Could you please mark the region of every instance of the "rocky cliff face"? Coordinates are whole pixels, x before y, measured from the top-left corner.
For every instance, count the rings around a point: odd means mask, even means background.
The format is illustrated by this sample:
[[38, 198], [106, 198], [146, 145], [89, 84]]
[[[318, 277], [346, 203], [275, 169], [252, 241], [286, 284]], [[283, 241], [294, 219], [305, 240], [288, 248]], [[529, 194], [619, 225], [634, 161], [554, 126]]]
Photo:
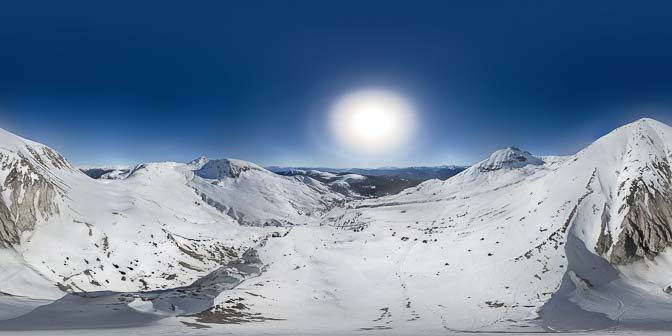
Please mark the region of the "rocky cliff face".
[[672, 245], [672, 171], [670, 164], [672, 149], [672, 129], [668, 126], [650, 119], [642, 119], [636, 122], [622, 127], [601, 138], [585, 150], [579, 153], [573, 161], [585, 162], [580, 169], [594, 168], [599, 182], [596, 186], [604, 197], [592, 209], [593, 213], [601, 213], [595, 226], [599, 231], [593, 250], [614, 265], [627, 265], [642, 260], [652, 260]]
[[39, 220], [46, 220], [60, 212], [55, 199], [62, 190], [51, 179], [46, 177], [45, 171], [49, 169], [73, 169], [63, 157], [46, 147], [38, 148], [26, 146], [24, 152], [0, 152], [0, 190], [2, 194], [0, 201], [0, 247], [9, 247], [20, 243], [23, 232], [32, 231]]
[[631, 182], [628, 195], [626, 199], [627, 207], [622, 208], [621, 211], [628, 211], [622, 223], [622, 229], [610, 255], [610, 261], [615, 264], [627, 264], [645, 258], [652, 259], [672, 244], [672, 187], [671, 189], [672, 175], [668, 162], [660, 162], [647, 169], [655, 175], [659, 185], [647, 184], [643, 178], [639, 178]]

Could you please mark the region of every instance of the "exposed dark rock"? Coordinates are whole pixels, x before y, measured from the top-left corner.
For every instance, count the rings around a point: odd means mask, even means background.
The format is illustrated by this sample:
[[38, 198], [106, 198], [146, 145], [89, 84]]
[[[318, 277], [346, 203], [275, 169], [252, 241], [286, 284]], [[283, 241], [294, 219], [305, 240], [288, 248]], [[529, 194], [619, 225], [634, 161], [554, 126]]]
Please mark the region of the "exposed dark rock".
[[611, 253], [610, 261], [615, 264], [627, 264], [644, 258], [652, 259], [672, 243], [672, 192], [670, 188], [672, 177], [672, 173], [667, 161], [653, 164], [653, 171], [659, 176], [662, 187], [658, 190], [654, 185], [649, 185], [641, 178], [631, 181], [630, 191], [626, 199], [628, 210], [622, 224], [622, 230]]
[[609, 208], [607, 204], [604, 204], [603, 211], [601, 217], [601, 229], [595, 249], [598, 254], [603, 255], [607, 253], [611, 247], [613, 242], [611, 233], [609, 229], [608, 224], [610, 219], [609, 212]]
[[[9, 191], [8, 201], [0, 197], [0, 247], [8, 247], [20, 243], [21, 234], [34, 229], [38, 218], [49, 218], [58, 213], [58, 208], [55, 202], [55, 197], [58, 192], [56, 186], [45, 178], [26, 157], [18, 160], [6, 160], [8, 156], [2, 156], [2, 170], [10, 171], [0, 189], [0, 191]], [[54, 162], [61, 164], [59, 160]]]

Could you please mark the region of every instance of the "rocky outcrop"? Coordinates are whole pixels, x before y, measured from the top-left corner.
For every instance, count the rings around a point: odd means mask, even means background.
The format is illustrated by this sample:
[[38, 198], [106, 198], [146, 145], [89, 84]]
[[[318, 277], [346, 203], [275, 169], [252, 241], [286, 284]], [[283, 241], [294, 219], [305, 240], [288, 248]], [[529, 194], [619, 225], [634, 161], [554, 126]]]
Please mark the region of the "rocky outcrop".
[[626, 198], [626, 207], [620, 210], [628, 211], [623, 220], [621, 231], [610, 255], [610, 261], [615, 264], [626, 264], [646, 258], [652, 259], [672, 244], [672, 192], [671, 188], [672, 172], [667, 162], [659, 162], [650, 167], [657, 177], [658, 187], [653, 183], [646, 183], [642, 177], [631, 182], [629, 193]]
[[605, 204], [603, 210], [601, 217], [601, 228], [597, 243], [595, 250], [599, 255], [605, 255], [610, 249], [613, 243], [613, 239], [611, 233], [609, 229], [608, 224], [610, 220], [609, 212], [609, 208], [607, 204]]
[[[0, 199], [0, 247], [9, 247], [19, 243], [22, 233], [33, 230], [38, 220], [48, 218], [58, 213], [58, 208], [55, 202], [55, 197], [58, 192], [57, 187], [43, 176], [27, 158], [12, 159], [7, 154], [0, 154], [0, 161], [2, 161], [2, 171], [8, 172], [0, 188], [3, 195]], [[67, 161], [61, 160], [60, 156], [47, 156], [54, 164], [68, 166]]]
[[58, 169], [74, 169], [64, 157], [50, 148], [46, 147], [42, 147], [36, 148], [30, 146], [26, 146], [26, 148], [33, 158], [35, 160], [41, 165], [45, 167], [48, 167], [47, 163], [50, 163], [51, 167]]

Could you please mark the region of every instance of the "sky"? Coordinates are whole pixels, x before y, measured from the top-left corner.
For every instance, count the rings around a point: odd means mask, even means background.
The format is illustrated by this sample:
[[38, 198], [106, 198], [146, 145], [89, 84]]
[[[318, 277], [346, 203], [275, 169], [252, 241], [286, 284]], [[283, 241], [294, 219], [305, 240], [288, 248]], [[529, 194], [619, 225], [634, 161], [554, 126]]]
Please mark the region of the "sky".
[[[55, 148], [76, 164], [119, 164], [158, 161], [188, 161], [199, 156], [240, 158], [264, 165], [356, 167], [468, 164], [481, 160], [496, 149], [514, 145], [539, 155], [572, 154], [620, 125], [647, 116], [672, 124], [672, 2], [666, 1], [332, 1], [0, 1], [0, 127]], [[330, 107], [342, 96], [362, 88], [379, 88], [394, 91], [414, 103], [418, 128], [404, 149], [383, 155], [355, 155], [341, 149], [327, 127]]]

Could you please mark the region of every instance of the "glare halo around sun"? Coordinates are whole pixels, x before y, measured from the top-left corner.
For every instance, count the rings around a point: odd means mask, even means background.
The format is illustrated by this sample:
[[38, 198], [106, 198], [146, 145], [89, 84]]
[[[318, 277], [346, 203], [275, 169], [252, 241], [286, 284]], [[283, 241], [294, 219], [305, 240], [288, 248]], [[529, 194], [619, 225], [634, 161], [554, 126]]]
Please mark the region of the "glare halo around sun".
[[409, 101], [399, 94], [391, 91], [379, 89], [362, 89], [347, 94], [336, 101], [330, 112], [330, 128], [337, 140], [349, 150], [364, 154], [385, 154], [401, 147], [408, 142], [415, 130], [415, 109]]

